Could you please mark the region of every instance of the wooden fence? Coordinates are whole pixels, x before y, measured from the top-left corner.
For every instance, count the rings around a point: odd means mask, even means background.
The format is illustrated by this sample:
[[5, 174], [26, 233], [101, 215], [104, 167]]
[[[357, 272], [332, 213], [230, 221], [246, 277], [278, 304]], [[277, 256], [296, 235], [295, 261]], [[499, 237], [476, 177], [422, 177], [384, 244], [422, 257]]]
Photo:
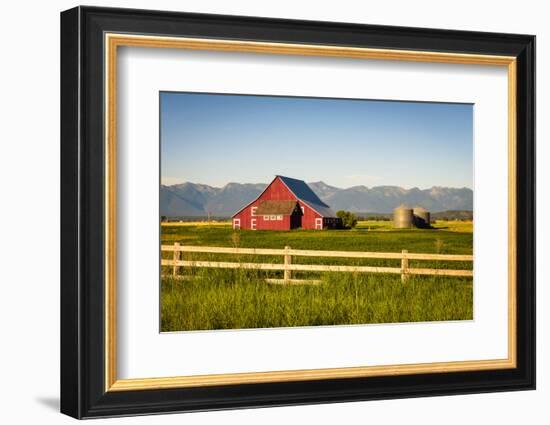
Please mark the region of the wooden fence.
[[[173, 259], [161, 259], [161, 266], [171, 266], [173, 277], [179, 276], [179, 268], [186, 267], [244, 269], [283, 271], [283, 279], [266, 279], [271, 283], [314, 283], [310, 281], [291, 279], [292, 271], [380, 273], [400, 274], [404, 283], [410, 275], [426, 275], [472, 277], [473, 270], [415, 268], [409, 268], [409, 260], [440, 261], [473, 261], [473, 255], [459, 255], [410, 253], [406, 250], [396, 253], [345, 251], [304, 250], [292, 249], [289, 245], [282, 249], [234, 248], [226, 247], [188, 246], [177, 243], [173, 245], [161, 245], [161, 252], [173, 252]], [[401, 260], [401, 267], [352, 266], [340, 265], [292, 264], [292, 257], [326, 257]], [[252, 255], [283, 256], [283, 263], [258, 263], [236, 262], [206, 261], [184, 261], [181, 257], [182, 252], [191, 253], [207, 253], [241, 255]]]

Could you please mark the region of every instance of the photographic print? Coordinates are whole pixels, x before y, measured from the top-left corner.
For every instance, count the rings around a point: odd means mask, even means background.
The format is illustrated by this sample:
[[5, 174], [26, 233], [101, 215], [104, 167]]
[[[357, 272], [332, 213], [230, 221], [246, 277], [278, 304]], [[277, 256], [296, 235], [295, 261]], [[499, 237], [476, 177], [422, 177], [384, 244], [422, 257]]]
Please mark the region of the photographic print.
[[531, 35], [388, 26], [81, 6], [61, 13], [61, 340], [60, 411], [75, 418], [103, 417], [342, 402], [534, 389], [536, 359], [535, 274], [535, 37]]
[[161, 332], [344, 325], [387, 323], [473, 320], [473, 104], [178, 92], [160, 92], [160, 100], [160, 312]]

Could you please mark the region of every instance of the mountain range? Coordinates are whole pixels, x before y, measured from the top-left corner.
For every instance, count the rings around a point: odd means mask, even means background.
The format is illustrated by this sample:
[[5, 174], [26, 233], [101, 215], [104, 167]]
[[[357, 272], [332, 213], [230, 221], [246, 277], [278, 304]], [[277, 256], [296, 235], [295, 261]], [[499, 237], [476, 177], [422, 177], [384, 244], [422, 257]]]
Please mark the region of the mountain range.
[[[335, 211], [342, 210], [365, 213], [390, 213], [398, 206], [403, 203], [412, 207], [421, 206], [432, 212], [452, 210], [473, 210], [473, 191], [468, 188], [455, 188], [435, 186], [431, 188], [422, 190], [418, 188], [405, 189], [397, 186], [380, 186], [369, 188], [365, 186], [356, 186], [344, 189], [335, 187], [321, 181], [308, 184], [317, 195]], [[267, 184], [261, 183], [229, 183], [220, 188], [187, 182], [182, 184], [168, 185], [161, 185], [160, 192], [160, 215], [172, 217], [182, 216], [213, 217], [228, 217], [253, 200], [264, 190]]]

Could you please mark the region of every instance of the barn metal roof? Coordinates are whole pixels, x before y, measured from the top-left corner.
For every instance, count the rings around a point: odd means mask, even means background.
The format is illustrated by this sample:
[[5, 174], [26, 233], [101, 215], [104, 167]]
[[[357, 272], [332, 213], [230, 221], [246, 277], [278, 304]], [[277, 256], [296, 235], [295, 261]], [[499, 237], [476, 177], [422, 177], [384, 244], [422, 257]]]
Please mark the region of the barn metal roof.
[[263, 194], [278, 177], [297, 198], [319, 214], [324, 217], [336, 217], [336, 215], [332, 209], [320, 199], [304, 181], [283, 176], [276, 175], [275, 179], [252, 201], [245, 205], [235, 213], [232, 217], [234, 217], [261, 197]]
[[256, 211], [256, 215], [291, 215], [296, 207], [298, 202], [295, 200], [281, 200], [283, 201], [275, 200], [267, 200], [265, 201], [260, 201], [258, 208]]
[[324, 217], [336, 217], [336, 215], [332, 209], [320, 199], [304, 181], [279, 175], [279, 177], [282, 181], [297, 198]]

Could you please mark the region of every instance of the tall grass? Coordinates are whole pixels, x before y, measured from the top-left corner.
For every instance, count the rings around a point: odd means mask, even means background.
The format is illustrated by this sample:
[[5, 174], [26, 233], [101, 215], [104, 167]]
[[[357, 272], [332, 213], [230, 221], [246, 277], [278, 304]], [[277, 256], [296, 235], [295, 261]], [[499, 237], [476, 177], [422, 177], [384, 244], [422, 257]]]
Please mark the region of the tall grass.
[[[406, 283], [402, 283], [399, 275], [351, 273], [293, 273], [293, 278], [321, 279], [320, 285], [274, 285], [266, 283], [265, 278], [279, 272], [252, 270], [187, 268], [184, 272], [185, 279], [161, 278], [161, 331], [174, 331], [361, 324], [457, 320], [469, 320], [473, 318], [473, 294], [472, 279], [467, 278], [428, 276], [410, 276]], [[162, 242], [167, 245], [176, 242], [192, 245], [233, 246], [265, 248], [283, 248], [286, 244], [298, 249], [340, 250], [396, 252], [406, 248], [411, 252], [436, 252], [452, 254], [472, 254], [472, 238], [471, 227], [461, 226], [456, 230], [440, 224], [440, 230], [405, 230], [393, 231], [384, 224], [376, 231], [369, 226], [350, 231], [246, 231], [234, 232], [230, 226], [162, 226]], [[293, 257], [293, 263], [310, 263], [399, 266], [399, 260], [379, 260]], [[185, 253], [185, 259], [208, 259], [216, 261], [282, 262], [281, 257], [259, 256], [240, 256]], [[411, 262], [410, 267], [472, 268], [470, 262]]]
[[473, 293], [471, 279], [432, 277], [411, 277], [406, 283], [402, 283], [399, 276], [379, 275], [327, 274], [320, 285], [267, 285], [259, 273], [217, 269], [213, 270], [202, 270], [189, 280], [163, 278], [161, 292], [161, 331], [258, 328], [408, 322], [454, 320], [467, 320], [473, 318], [472, 303]]

